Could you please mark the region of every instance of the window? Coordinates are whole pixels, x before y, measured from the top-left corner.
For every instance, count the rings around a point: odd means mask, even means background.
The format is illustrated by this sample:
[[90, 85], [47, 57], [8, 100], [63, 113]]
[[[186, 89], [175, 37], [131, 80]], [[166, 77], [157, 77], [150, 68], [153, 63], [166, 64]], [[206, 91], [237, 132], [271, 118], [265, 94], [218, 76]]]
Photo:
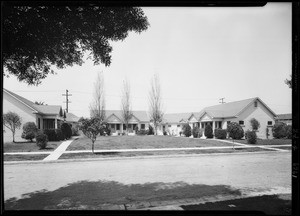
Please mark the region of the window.
[[244, 121], [239, 121], [239, 125], [244, 125]]
[[40, 129], [40, 118], [38, 118], [38, 129]]
[[145, 129], [145, 124], [141, 124], [141, 129]]
[[254, 102], [254, 107], [257, 107], [257, 101]]
[[123, 124], [123, 129], [126, 130], [126, 126], [127, 125]]
[[116, 124], [117, 128], [117, 130], [120, 130], [120, 124]]
[[180, 125], [177, 125], [177, 127], [180, 127]]
[[268, 121], [267, 124], [268, 126], [272, 126], [273, 121], [272, 123], [272, 121]]

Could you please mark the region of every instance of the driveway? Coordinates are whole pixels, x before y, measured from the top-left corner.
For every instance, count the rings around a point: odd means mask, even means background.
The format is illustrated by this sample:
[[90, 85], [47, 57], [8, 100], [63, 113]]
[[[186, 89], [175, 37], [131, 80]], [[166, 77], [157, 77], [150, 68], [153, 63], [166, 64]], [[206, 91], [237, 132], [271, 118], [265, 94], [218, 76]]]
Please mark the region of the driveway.
[[141, 158], [119, 158], [98, 160], [51, 162], [7, 164], [4, 165], [4, 199], [17, 198], [21, 198], [24, 194], [42, 190], [53, 191], [66, 185], [80, 181], [115, 181], [124, 184], [139, 184], [161, 182], [167, 183], [182, 182], [189, 184], [222, 185], [227, 185], [236, 189], [240, 189], [243, 194], [268, 193], [291, 193], [291, 152], [266, 152], [264, 153], [236, 154], [206, 155], [186, 155], [173, 157]]

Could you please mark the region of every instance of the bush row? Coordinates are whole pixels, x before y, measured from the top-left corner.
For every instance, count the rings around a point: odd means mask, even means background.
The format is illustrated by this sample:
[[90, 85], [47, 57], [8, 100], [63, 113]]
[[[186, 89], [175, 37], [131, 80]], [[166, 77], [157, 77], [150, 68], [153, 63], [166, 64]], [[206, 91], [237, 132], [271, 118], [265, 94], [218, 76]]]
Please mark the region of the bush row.
[[290, 139], [292, 139], [292, 126], [290, 125], [288, 125], [282, 122], [277, 122], [279, 123], [275, 123], [272, 129], [273, 135], [274, 138], [279, 139], [285, 138]]

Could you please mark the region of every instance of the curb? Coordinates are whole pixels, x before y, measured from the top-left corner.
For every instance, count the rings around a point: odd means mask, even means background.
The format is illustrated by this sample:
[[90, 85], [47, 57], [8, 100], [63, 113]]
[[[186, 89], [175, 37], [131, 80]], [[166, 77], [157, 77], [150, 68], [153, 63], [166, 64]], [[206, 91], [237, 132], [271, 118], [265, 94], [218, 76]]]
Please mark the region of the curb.
[[24, 164], [53, 163], [77, 162], [83, 162], [98, 161], [117, 160], [121, 160], [142, 159], [164, 158], [185, 157], [208, 156], [229, 155], [234, 155], [255, 154], [273, 154], [286, 153], [289, 151], [260, 151], [258, 152], [243, 152], [223, 153], [211, 153], [195, 154], [197, 153], [191, 154], [182, 154], [162, 155], [153, 155], [137, 156], [125, 157], [127, 156], [121, 157], [115, 157], [97, 158], [69, 159], [61, 159], [50, 161], [39, 160], [31, 161], [4, 161], [4, 165]]

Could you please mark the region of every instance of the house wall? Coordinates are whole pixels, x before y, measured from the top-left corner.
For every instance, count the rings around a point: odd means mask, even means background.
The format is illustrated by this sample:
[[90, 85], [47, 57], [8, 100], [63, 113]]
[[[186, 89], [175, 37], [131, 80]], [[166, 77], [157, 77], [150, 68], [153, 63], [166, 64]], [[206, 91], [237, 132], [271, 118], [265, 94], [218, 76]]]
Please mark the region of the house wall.
[[[23, 131], [22, 126], [27, 122], [35, 122], [37, 125], [37, 119], [35, 114], [34, 114], [32, 109], [20, 102], [3, 91], [3, 113], [6, 113], [10, 111], [17, 113], [21, 118], [22, 122], [20, 129], [16, 129], [15, 137], [15, 141], [26, 141], [20, 137]], [[3, 132], [3, 136], [4, 142], [12, 142], [13, 138], [12, 133], [9, 129], [4, 126], [3, 125], [3, 130], [4, 128], [5, 132]]]
[[[254, 118], [259, 121], [260, 125], [260, 127], [257, 132], [257, 137], [262, 139], [266, 139], [267, 138], [266, 133], [266, 128], [268, 127], [269, 129], [269, 134], [270, 134], [268, 138], [271, 139], [273, 138], [272, 131], [272, 127], [275, 123], [275, 120], [273, 115], [269, 110], [265, 108], [265, 106], [258, 101], [257, 106], [258, 107], [254, 107], [254, 104], [251, 104], [251, 106], [247, 108], [244, 112], [240, 114], [236, 120], [238, 123], [240, 120], [244, 121], [244, 125], [243, 129], [245, 133], [248, 130], [252, 130], [252, 128], [250, 122], [251, 119]], [[267, 124], [268, 121], [272, 121], [272, 126], [268, 126]]]

